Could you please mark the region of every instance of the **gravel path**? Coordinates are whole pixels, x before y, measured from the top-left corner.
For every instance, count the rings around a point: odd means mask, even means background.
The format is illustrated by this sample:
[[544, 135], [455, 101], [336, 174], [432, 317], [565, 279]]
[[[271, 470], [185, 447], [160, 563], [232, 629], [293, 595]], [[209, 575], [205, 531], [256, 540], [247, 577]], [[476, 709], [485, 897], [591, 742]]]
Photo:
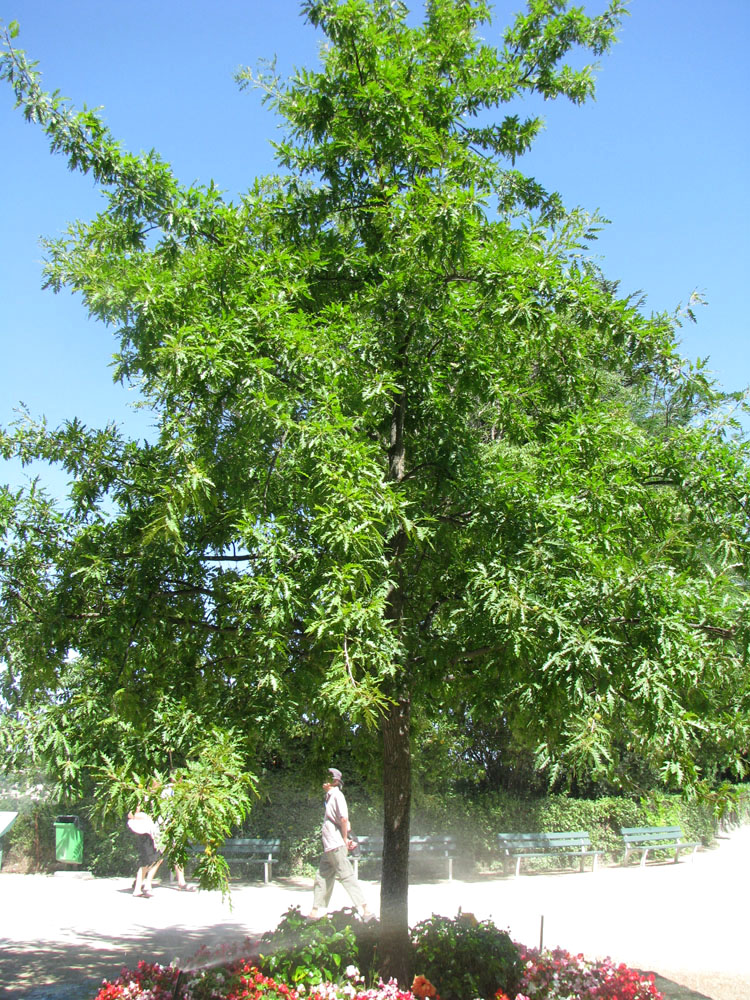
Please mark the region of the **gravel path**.
[[[645, 869], [609, 867], [595, 873], [571, 873], [414, 884], [410, 889], [410, 923], [436, 913], [454, 917], [459, 908], [508, 929], [515, 940], [538, 945], [543, 915], [545, 944], [655, 972], [668, 1000], [750, 1000], [750, 826], [723, 837], [716, 849], [699, 852], [694, 862], [650, 864]], [[102, 978], [115, 978], [122, 966], [133, 966], [141, 957], [164, 962], [189, 959], [202, 946], [214, 949], [239, 945], [244, 938], [274, 927], [283, 913], [294, 904], [306, 912], [311, 904], [311, 880], [281, 880], [267, 886], [255, 884], [233, 888], [231, 909], [217, 892], [180, 893], [168, 884], [156, 885], [152, 900], [133, 898], [128, 880], [4, 874], [0, 874], [0, 997], [28, 1000], [91, 1000]], [[362, 883], [373, 908], [377, 909], [379, 889], [376, 883]], [[349, 904], [338, 885], [331, 904], [335, 908]]]

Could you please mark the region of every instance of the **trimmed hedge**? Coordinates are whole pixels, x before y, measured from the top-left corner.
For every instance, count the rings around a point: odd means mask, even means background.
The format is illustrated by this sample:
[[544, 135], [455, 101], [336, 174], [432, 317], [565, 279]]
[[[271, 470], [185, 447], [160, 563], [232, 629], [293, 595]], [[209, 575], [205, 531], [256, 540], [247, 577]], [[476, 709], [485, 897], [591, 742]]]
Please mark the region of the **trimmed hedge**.
[[[607, 860], [618, 860], [622, 854], [620, 826], [680, 824], [687, 838], [709, 845], [718, 831], [719, 822], [712, 805], [686, 801], [681, 796], [661, 794], [639, 801], [617, 797], [582, 800], [560, 795], [540, 797], [522, 797], [505, 793], [486, 793], [463, 797], [449, 790], [442, 796], [421, 796], [412, 816], [412, 834], [444, 833], [456, 835], [459, 845], [458, 858], [454, 865], [455, 875], [460, 878], [479, 868], [485, 870], [499, 869], [501, 865], [496, 848], [496, 833], [502, 831], [515, 832], [569, 830], [587, 830], [596, 848], [605, 851]], [[322, 810], [322, 796], [299, 791], [290, 782], [265, 789], [264, 799], [253, 812], [245, 831], [249, 836], [276, 836], [282, 839], [282, 873], [312, 873], [320, 850], [319, 832]], [[375, 803], [349, 787], [346, 791], [354, 834], [382, 835], [382, 816]], [[750, 819], [750, 788], [738, 785], [740, 804], [729, 822], [735, 825]], [[535, 865], [550, 867], [554, 865], [554, 859], [540, 859]]]
[[[606, 852], [606, 860], [616, 860], [622, 855], [620, 826], [679, 824], [688, 838], [709, 845], [720, 828], [716, 813], [709, 803], [689, 802], [678, 796], [655, 793], [640, 802], [611, 796], [588, 801], [564, 796], [522, 797], [505, 793], [485, 793], [464, 797], [448, 789], [444, 796], [421, 796], [411, 821], [413, 834], [443, 833], [456, 835], [459, 847], [454, 873], [460, 878], [476, 870], [497, 870], [502, 866], [495, 845], [497, 832], [586, 830], [596, 848]], [[136, 868], [135, 848], [124, 823], [107, 831], [96, 830], [89, 821], [90, 801], [62, 807], [46, 801], [25, 804], [12, 830], [3, 839], [4, 855], [3, 868], [19, 871], [50, 870], [55, 869], [53, 820], [58, 812], [80, 815], [84, 834], [84, 866], [98, 876], [130, 876]], [[282, 857], [276, 871], [283, 875], [312, 874], [319, 854], [322, 794], [287, 779], [261, 789], [261, 797], [243, 831], [246, 836], [277, 837], [282, 840]], [[347, 789], [353, 832], [360, 835], [382, 833], [382, 817], [376, 805], [356, 789]], [[737, 806], [723, 822], [735, 826], [750, 819], [750, 787], [736, 786]], [[554, 859], [540, 859], [532, 863], [543, 868], [553, 866]], [[0, 808], [17, 809], [20, 805], [0, 799]]]

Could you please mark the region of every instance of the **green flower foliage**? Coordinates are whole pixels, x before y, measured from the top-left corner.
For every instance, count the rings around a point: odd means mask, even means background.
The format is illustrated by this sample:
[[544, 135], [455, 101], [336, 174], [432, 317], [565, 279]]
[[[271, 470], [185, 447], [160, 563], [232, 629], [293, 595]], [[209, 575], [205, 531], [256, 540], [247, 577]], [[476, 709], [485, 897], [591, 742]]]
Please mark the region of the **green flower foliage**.
[[283, 917], [275, 929], [264, 934], [259, 945], [258, 965], [267, 974], [296, 986], [303, 985], [310, 989], [325, 981], [334, 982], [344, 978], [345, 969], [350, 966], [359, 966], [359, 950], [356, 936], [350, 921], [354, 916], [350, 910], [343, 920], [334, 920], [333, 916], [311, 921], [302, 915], [298, 907], [292, 907]]
[[507, 933], [498, 929], [489, 921], [478, 922], [469, 913], [452, 919], [435, 915], [415, 926], [412, 931], [412, 942], [414, 949], [414, 965], [437, 989], [439, 996], [448, 1000], [461, 1000], [467, 996], [490, 999], [500, 990], [513, 997], [520, 982], [523, 967], [518, 950]]

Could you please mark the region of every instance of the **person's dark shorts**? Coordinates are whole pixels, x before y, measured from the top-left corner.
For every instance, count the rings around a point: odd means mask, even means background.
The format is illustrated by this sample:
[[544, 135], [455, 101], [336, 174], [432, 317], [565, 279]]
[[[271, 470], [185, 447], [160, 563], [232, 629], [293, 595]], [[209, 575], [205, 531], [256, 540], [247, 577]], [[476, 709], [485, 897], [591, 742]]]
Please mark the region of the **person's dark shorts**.
[[156, 849], [152, 837], [148, 834], [134, 834], [137, 840], [137, 844], [139, 867], [149, 867], [159, 860], [162, 856], [161, 852]]

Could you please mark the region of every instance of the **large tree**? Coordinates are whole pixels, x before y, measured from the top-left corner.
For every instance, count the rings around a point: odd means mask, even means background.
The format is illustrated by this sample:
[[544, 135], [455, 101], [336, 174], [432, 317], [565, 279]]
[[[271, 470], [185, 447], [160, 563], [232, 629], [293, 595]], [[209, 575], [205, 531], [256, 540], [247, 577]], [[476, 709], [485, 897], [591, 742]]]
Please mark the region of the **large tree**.
[[[495, 44], [488, 5], [467, 0], [430, 0], [419, 24], [398, 1], [307, 0], [304, 14], [327, 38], [319, 71], [299, 71], [289, 82], [245, 72], [287, 124], [277, 151], [281, 175], [258, 180], [238, 202], [226, 201], [215, 188], [184, 188], [155, 154], [131, 156], [119, 147], [97, 116], [44, 94], [35, 71], [7, 37], [0, 73], [14, 85], [20, 106], [75, 168], [91, 171], [107, 195], [107, 209], [48, 247], [47, 282], [74, 289], [119, 338], [117, 377], [135, 384], [153, 409], [159, 431], [148, 445], [125, 440], [116, 429], [90, 430], [74, 420], [54, 429], [28, 419], [1, 437], [4, 454], [60, 462], [74, 480], [65, 513], [37, 491], [3, 494], [2, 635], [7, 702], [19, 711], [51, 699], [58, 706], [89, 685], [91, 710], [132, 724], [165, 698], [209, 708], [215, 721], [253, 734], [330, 716], [382, 738], [385, 845], [381, 897], [384, 968], [405, 980], [412, 726], [469, 705], [475, 718], [503, 718], [543, 765], [616, 773], [619, 757], [635, 748], [649, 756], [668, 781], [697, 782], [696, 750], [708, 741], [724, 763], [742, 767], [747, 742], [747, 469], [744, 446], [728, 439], [716, 392], [676, 355], [674, 317], [646, 315], [585, 260], [592, 219], [571, 211], [514, 167], [542, 125], [502, 107], [530, 94], [582, 102], [593, 92], [592, 69], [574, 64], [581, 52], [600, 55], [611, 45], [624, 6], [616, 0], [595, 16], [560, 0], [532, 0]], [[96, 669], [71, 666], [70, 649]]]

